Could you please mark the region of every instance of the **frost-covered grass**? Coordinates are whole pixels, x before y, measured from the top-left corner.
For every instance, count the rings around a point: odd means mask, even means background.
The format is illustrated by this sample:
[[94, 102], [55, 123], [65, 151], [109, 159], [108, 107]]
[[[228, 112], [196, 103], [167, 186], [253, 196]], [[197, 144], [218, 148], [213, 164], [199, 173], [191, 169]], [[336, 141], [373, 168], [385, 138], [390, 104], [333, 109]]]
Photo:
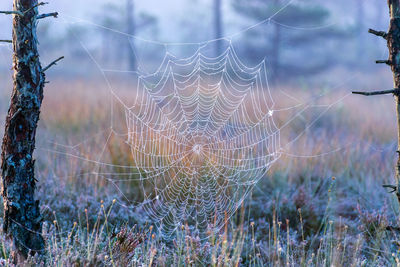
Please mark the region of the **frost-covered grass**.
[[[202, 241], [187, 225], [180, 228], [174, 240], [163, 240], [142, 209], [125, 207], [130, 204], [112, 184], [103, 178], [84, 174], [95, 166], [80, 159], [52, 152], [67, 144], [68, 149], [95, 159], [101, 150], [105, 151], [103, 160], [115, 164], [129, 164], [132, 160], [129, 151], [117, 137], [105, 147], [103, 130], [110, 126], [107, 91], [103, 83], [80, 81], [69, 83], [54, 81], [47, 88], [38, 137], [37, 153], [38, 193], [45, 221], [43, 229], [46, 244], [45, 259], [29, 259], [28, 265], [42, 261], [51, 266], [281, 266], [398, 266], [400, 257], [399, 216], [396, 198], [386, 192], [380, 185], [393, 183], [396, 142], [396, 129], [393, 98], [389, 97], [368, 98], [349, 96], [342, 99], [352, 88], [329, 89], [317, 88], [278, 87], [273, 90], [277, 110], [274, 114], [278, 126], [284, 125], [289, 119], [296, 118], [282, 130], [283, 154], [270, 171], [268, 176], [260, 181], [237, 213], [221, 231]], [[0, 264], [6, 264], [9, 257], [10, 243], [1, 235]], [[128, 200], [139, 201], [141, 192], [133, 182], [130, 188], [123, 188]], [[305, 102], [309, 107], [300, 115], [302, 107], [292, 108]], [[129, 89], [119, 92], [129, 98]], [[5, 110], [2, 101], [1, 112]], [[335, 105], [330, 105], [340, 99]]]
[[[154, 227], [144, 222], [131, 225], [129, 219], [120, 211], [112, 200], [85, 203], [88, 208], [83, 210], [81, 216], [69, 217], [62, 213], [62, 206], [59, 216], [57, 211], [50, 216], [55, 220], [45, 223], [44, 230], [46, 241], [46, 265], [51, 266], [263, 266], [358, 266], [362, 265], [379, 266], [395, 266], [398, 260], [396, 236], [385, 230], [389, 219], [385, 208], [375, 212], [369, 212], [358, 206], [354, 212], [354, 218], [335, 216], [337, 188], [337, 180], [329, 180], [321, 191], [321, 195], [314, 199], [301, 185], [297, 191], [284, 188], [278, 188], [285, 196], [280, 199], [254, 196], [219, 234], [213, 234], [203, 242], [185, 226], [179, 229], [176, 237], [173, 241], [165, 242], [158, 235]], [[9, 256], [9, 242], [3, 240], [3, 249], [2, 254], [5, 259]], [[28, 265], [39, 261], [33, 258], [28, 260]], [[319, 197], [325, 194], [327, 199], [322, 202]], [[142, 214], [132, 214], [137, 217]]]

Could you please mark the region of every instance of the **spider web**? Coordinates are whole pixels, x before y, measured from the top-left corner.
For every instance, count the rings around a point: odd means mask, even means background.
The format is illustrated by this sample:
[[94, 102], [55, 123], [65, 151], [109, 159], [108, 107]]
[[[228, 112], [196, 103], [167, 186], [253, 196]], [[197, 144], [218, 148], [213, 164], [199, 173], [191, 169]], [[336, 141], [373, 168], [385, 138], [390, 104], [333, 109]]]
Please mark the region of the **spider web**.
[[168, 237], [184, 222], [194, 225], [196, 229], [207, 230], [220, 227], [235, 212], [255, 183], [266, 174], [271, 165], [279, 156], [279, 131], [273, 120], [273, 102], [269, 90], [264, 61], [255, 67], [246, 67], [238, 58], [233, 47], [230, 43], [228, 47], [219, 57], [208, 57], [203, 54], [201, 48], [190, 57], [181, 59], [168, 54], [155, 74], [139, 77], [134, 105], [129, 107], [124, 104], [128, 135], [127, 140], [134, 160], [134, 164], [139, 170], [140, 179], [145, 198], [144, 207], [153, 221], [159, 222], [161, 231]]

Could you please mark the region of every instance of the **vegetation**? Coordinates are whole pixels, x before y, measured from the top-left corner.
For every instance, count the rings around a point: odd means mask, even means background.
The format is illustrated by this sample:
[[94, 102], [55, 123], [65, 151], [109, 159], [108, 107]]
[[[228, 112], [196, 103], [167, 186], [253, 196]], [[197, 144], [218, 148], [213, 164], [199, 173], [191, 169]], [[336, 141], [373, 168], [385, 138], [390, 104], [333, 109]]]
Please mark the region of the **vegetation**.
[[[87, 137], [96, 136], [101, 125], [106, 126], [107, 110], [102, 109], [108, 99], [99, 93], [87, 103], [85, 95], [91, 95], [91, 88], [99, 88], [92, 82], [77, 82], [66, 87], [62, 81], [50, 82], [47, 97], [44, 103], [38, 141], [38, 192], [45, 220], [44, 229], [46, 264], [53, 266], [140, 266], [144, 265], [175, 266], [201, 265], [224, 266], [250, 265], [255, 266], [297, 266], [301, 264], [313, 266], [358, 266], [362, 265], [383, 266], [396, 266], [399, 256], [397, 200], [386, 192], [380, 185], [390, 183], [393, 172], [392, 150], [395, 145], [392, 140], [394, 115], [384, 111], [390, 102], [391, 98], [366, 99], [358, 97], [349, 97], [333, 108], [276, 163], [268, 176], [260, 181], [230, 224], [219, 233], [202, 242], [196, 235], [185, 228], [178, 230], [176, 241], [165, 242], [142, 210], [124, 206], [128, 204], [114, 187], [103, 180], [82, 176], [82, 162], [74, 158], [47, 151], [56, 145], [47, 142], [57, 136], [57, 142], [73, 146], [78, 144]], [[318, 88], [300, 90], [284, 88], [298, 98], [310, 99], [309, 93], [323, 90]], [[340, 90], [318, 98], [313, 104], [320, 105], [331, 99], [340, 98], [344, 92]], [[7, 264], [11, 247], [9, 241], [2, 237], [2, 262]], [[291, 137], [290, 133], [300, 133], [304, 128], [303, 124], [295, 123], [283, 137], [282, 144]], [[116, 147], [108, 146], [106, 159], [124, 163], [119, 154], [111, 153]], [[96, 148], [104, 146], [104, 136], [98, 136], [87, 146]], [[291, 106], [292, 100], [280, 97], [277, 106]], [[285, 123], [288, 114], [278, 114], [278, 123]], [[314, 112], [304, 114], [304, 121], [313, 121]], [[295, 157], [288, 155], [290, 151], [304, 157]], [[306, 156], [323, 154], [328, 151], [334, 151], [323, 156]], [[30, 257], [29, 262], [44, 261]], [[94, 157], [98, 152], [94, 150], [88, 157]], [[365, 107], [353, 111], [352, 106]], [[56, 106], [61, 112], [53, 112]], [[383, 111], [371, 113], [371, 109]], [[359, 139], [354, 141], [355, 132]]]

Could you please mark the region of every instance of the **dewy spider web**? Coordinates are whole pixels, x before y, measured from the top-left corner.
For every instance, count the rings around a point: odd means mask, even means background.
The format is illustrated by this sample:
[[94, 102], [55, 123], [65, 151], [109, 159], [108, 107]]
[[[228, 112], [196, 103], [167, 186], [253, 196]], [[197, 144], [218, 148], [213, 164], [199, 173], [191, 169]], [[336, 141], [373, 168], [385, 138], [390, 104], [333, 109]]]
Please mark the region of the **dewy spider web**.
[[201, 48], [190, 58], [180, 59], [167, 55], [157, 72], [151, 75], [139, 77], [135, 104], [131, 107], [126, 107], [126, 120], [128, 132], [127, 142], [131, 149], [135, 165], [139, 170], [141, 183], [145, 198], [145, 209], [153, 220], [160, 223], [161, 231], [169, 237], [179, 225], [185, 222], [195, 226], [197, 230], [219, 227], [234, 213], [254, 184], [267, 172], [271, 165], [279, 156], [279, 131], [273, 120], [273, 102], [268, 90], [268, 85], [264, 62], [253, 68], [246, 67], [239, 60], [231, 44], [224, 53], [214, 58], [207, 57], [201, 53]]

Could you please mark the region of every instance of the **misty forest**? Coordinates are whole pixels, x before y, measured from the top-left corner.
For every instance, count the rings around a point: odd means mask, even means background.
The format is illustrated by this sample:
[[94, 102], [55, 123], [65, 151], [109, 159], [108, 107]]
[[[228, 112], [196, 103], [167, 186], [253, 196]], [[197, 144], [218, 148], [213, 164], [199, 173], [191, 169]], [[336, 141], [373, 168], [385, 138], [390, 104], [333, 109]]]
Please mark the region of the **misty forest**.
[[1, 171], [0, 266], [339, 266], [400, 266], [400, 0], [173, 0], [73, 1], [3, 0], [0, 4], [0, 101]]

